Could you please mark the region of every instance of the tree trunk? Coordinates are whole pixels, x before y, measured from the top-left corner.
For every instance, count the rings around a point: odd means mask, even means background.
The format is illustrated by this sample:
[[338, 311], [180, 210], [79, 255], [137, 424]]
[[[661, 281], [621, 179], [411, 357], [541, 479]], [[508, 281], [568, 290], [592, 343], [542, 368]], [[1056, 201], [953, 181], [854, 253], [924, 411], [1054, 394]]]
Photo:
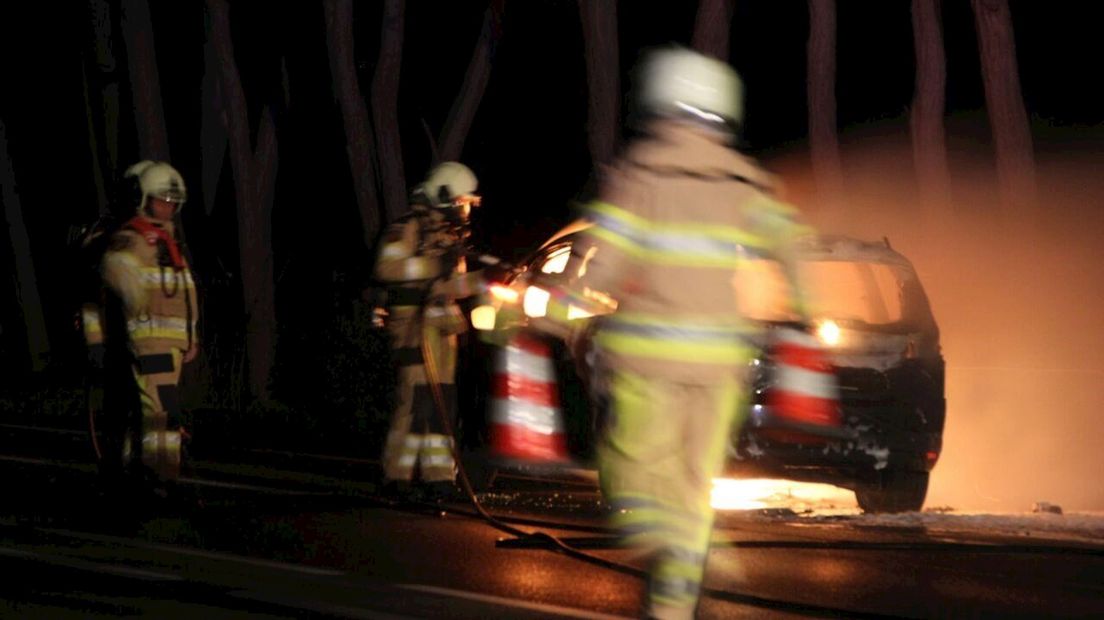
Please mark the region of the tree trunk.
[[588, 141], [593, 167], [597, 169], [612, 159], [617, 148], [620, 111], [619, 56], [616, 0], [578, 0], [583, 34], [586, 60], [588, 92]]
[[910, 118], [913, 151], [922, 221], [929, 223], [950, 212], [950, 174], [947, 158], [944, 123], [946, 71], [940, 14], [940, 0], [912, 0], [912, 19], [916, 65], [915, 89]]
[[693, 48], [702, 53], [728, 62], [730, 45], [731, 23], [733, 15], [734, 0], [700, 0], [695, 23], [691, 44]]
[[221, 79], [221, 91], [229, 133], [231, 161], [238, 207], [238, 227], [239, 251], [246, 323], [246, 347], [249, 364], [249, 387], [254, 398], [263, 401], [270, 398], [270, 379], [275, 349], [276, 325], [272, 246], [271, 215], [277, 167], [277, 142], [274, 121], [270, 106], [264, 109], [257, 134], [256, 149], [251, 148], [247, 105], [235, 59], [229, 23], [229, 8], [226, 0], [207, 0], [211, 21], [211, 37], [215, 47], [218, 65], [207, 70], [217, 71]]
[[170, 161], [171, 157], [163, 111], [151, 16], [148, 0], [123, 0], [121, 25], [126, 46], [128, 65], [139, 147], [139, 159]]
[[359, 210], [365, 246], [371, 248], [375, 243], [380, 226], [380, 202], [372, 156], [375, 139], [366, 105], [358, 84], [354, 58], [354, 46], [352, 34], [353, 10], [351, 0], [327, 0], [324, 4], [327, 40], [334, 90], [342, 115], [346, 139], [346, 148]]
[[458, 160], [462, 157], [463, 146], [486, 88], [498, 43], [501, 37], [503, 0], [492, 0], [485, 13], [480, 34], [473, 51], [460, 92], [454, 101], [440, 135], [438, 142], [439, 148], [436, 159], [443, 161]]
[[836, 73], [836, 9], [835, 0], [808, 0], [810, 16], [810, 28], [807, 48], [808, 82], [808, 103], [810, 147], [814, 180], [821, 206], [830, 211], [838, 209], [843, 192], [843, 175], [837, 128], [835, 89]]
[[92, 161], [94, 183], [96, 188], [97, 208], [99, 215], [105, 215], [109, 209], [107, 186], [108, 180], [112, 176], [107, 174], [100, 156], [101, 146], [93, 110], [92, 95], [88, 75], [89, 71], [87, 63], [82, 63], [82, 86], [85, 103], [86, 124], [88, 136], [89, 152]]
[[106, 0], [88, 0], [88, 12], [91, 28], [93, 60], [86, 62], [84, 74], [87, 116], [100, 215], [106, 214], [111, 202], [120, 198], [113, 195], [114, 181], [118, 175], [119, 109], [119, 71], [112, 44], [114, 30], [111, 6]]
[[28, 349], [32, 370], [37, 372], [45, 368], [50, 351], [48, 335], [31, 251], [29, 235], [22, 214], [22, 209], [16, 188], [14, 170], [9, 156], [5, 125], [0, 119], [0, 199], [3, 203], [6, 222], [16, 270], [16, 292], [26, 329]]
[[376, 131], [378, 161], [385, 213], [389, 221], [396, 219], [408, 210], [406, 181], [404, 171], [401, 140], [399, 131], [397, 102], [402, 56], [404, 28], [404, 0], [385, 0], [379, 53], [371, 90], [373, 119]]
[[[200, 134], [201, 181], [204, 209], [207, 216], [212, 214], [217, 194], [217, 189], [227, 150], [228, 137], [227, 124], [222, 117], [225, 115], [218, 71], [205, 71], [201, 85], [201, 94], [202, 104]], [[205, 67], [217, 67], [217, 54], [213, 42], [209, 40], [204, 45]]]
[[986, 103], [995, 145], [997, 170], [1001, 202], [1007, 207], [1017, 209], [1033, 209], [1036, 197], [1035, 171], [1032, 139], [1021, 90], [1010, 11], [1007, 0], [971, 0], [977, 30]]

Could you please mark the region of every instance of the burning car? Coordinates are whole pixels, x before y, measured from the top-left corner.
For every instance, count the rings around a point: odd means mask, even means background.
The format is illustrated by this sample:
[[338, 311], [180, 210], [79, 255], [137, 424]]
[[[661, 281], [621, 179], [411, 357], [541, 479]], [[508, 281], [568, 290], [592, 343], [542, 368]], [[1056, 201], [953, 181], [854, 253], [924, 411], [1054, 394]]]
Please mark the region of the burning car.
[[[840, 389], [840, 412], [846, 432], [834, 439], [812, 443], [793, 441], [773, 429], [766, 396], [774, 380], [774, 360], [764, 352], [752, 361], [753, 390], [743, 426], [729, 440], [726, 475], [742, 477], [755, 476], [828, 483], [853, 490], [861, 508], [872, 513], [920, 510], [927, 493], [929, 474], [940, 456], [945, 415], [944, 366], [937, 325], [926, 295], [912, 264], [885, 241], [868, 242], [846, 237], [820, 235], [805, 240], [799, 247], [798, 260], [813, 312], [814, 329], [831, 362]], [[548, 301], [547, 287], [562, 279], [574, 241], [587, 224], [579, 221], [546, 241], [511, 277], [510, 285], [528, 316], [541, 316]], [[603, 396], [590, 379], [600, 373], [589, 358], [582, 363], [561, 363], [559, 367], [569, 429], [576, 454], [587, 454], [602, 423]], [[761, 294], [749, 314], [764, 326], [760, 351], [766, 351], [770, 331], [789, 322], [782, 312], [787, 293], [779, 264], [766, 260], [757, 270]], [[572, 405], [571, 393], [588, 392], [591, 406]], [[601, 321], [580, 311], [579, 320]]]

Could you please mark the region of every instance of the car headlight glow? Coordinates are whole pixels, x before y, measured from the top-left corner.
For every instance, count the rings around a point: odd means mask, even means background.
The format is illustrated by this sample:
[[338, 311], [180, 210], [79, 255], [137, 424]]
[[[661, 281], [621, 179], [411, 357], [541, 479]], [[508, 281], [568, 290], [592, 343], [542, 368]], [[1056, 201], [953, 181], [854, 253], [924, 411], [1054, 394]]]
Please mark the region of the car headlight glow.
[[841, 331], [837, 323], [831, 320], [826, 320], [819, 322], [816, 328], [816, 336], [825, 346], [836, 346], [840, 344], [841, 338]]
[[547, 311], [547, 307], [550, 299], [550, 293], [544, 289], [534, 286], [529, 286], [525, 292], [523, 299], [523, 310], [526, 316], [533, 318], [544, 317]]
[[473, 328], [477, 330], [488, 331], [493, 330], [495, 326], [497, 311], [492, 305], [481, 305], [474, 308], [471, 312], [470, 317]]

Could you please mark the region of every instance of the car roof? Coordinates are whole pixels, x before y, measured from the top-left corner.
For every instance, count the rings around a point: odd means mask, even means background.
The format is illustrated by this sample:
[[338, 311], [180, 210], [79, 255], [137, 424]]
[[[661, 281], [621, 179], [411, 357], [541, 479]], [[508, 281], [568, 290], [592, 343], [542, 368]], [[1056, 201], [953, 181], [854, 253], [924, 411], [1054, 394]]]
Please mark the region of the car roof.
[[[912, 268], [911, 262], [903, 255], [892, 249], [887, 237], [877, 241], [866, 241], [845, 235], [831, 234], [815, 234], [804, 238], [798, 244], [798, 254], [805, 259], [873, 262], [897, 265]], [[578, 218], [555, 233], [539, 247], [538, 251], [548, 248], [594, 225], [592, 221], [585, 218]]]
[[912, 268], [911, 262], [903, 255], [893, 249], [886, 237], [879, 241], [867, 241], [843, 235], [827, 234], [817, 234], [803, 238], [798, 244], [798, 255], [805, 260], [874, 262]]

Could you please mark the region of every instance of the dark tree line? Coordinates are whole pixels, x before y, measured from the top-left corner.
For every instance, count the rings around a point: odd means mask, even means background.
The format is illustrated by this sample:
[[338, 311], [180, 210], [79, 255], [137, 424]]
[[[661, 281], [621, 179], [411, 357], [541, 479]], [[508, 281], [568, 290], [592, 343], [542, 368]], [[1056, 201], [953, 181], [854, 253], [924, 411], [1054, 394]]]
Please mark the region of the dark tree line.
[[[424, 127], [424, 135], [405, 136], [400, 133], [399, 84], [412, 76], [401, 74], [408, 5], [402, 0], [355, 4], [350, 0], [324, 0], [321, 9], [329, 66], [365, 249], [371, 249], [383, 225], [406, 212], [406, 193], [422, 171], [403, 170], [404, 140], [429, 140], [433, 161], [463, 159], [465, 142], [489, 82], [504, 33], [505, 0], [489, 0], [459, 89], [440, 128]], [[279, 166], [281, 113], [289, 107], [286, 69], [282, 93], [251, 109], [236, 56], [231, 7], [227, 0], [206, 0], [203, 90], [199, 137], [201, 163], [200, 196], [209, 217], [228, 157], [235, 204], [240, 282], [245, 324], [242, 346], [246, 352], [248, 393], [256, 400], [267, 400], [276, 352], [275, 267], [272, 261], [272, 212]], [[137, 159], [171, 159], [170, 143], [197, 138], [173, 133], [166, 121], [155, 37], [158, 31], [149, 0], [85, 0], [88, 34], [82, 73], [88, 146], [99, 212], [107, 211], [113, 182], [130, 162], [123, 159], [120, 136], [132, 130], [137, 140]], [[970, 0], [975, 16], [987, 106], [994, 138], [1001, 195], [1009, 206], [1029, 204], [1035, 195], [1032, 142], [1019, 84], [1011, 19], [1007, 0]], [[910, 117], [915, 167], [925, 217], [934, 217], [948, 204], [950, 181], [944, 133], [946, 64], [942, 33], [940, 0], [911, 0], [916, 74]], [[836, 105], [836, 0], [808, 0], [807, 97], [810, 157], [820, 203], [839, 208], [846, 189], [845, 166], [840, 154]], [[622, 94], [617, 0], [576, 0], [583, 37], [588, 108], [586, 130], [591, 163], [598, 168], [613, 158], [622, 140]], [[0, 123], [0, 182], [7, 232], [15, 258], [13, 281], [23, 313], [32, 368], [40, 370], [50, 348], [13, 170]], [[756, 26], [733, 22], [735, 0], [700, 0], [689, 41], [694, 48], [727, 60], [731, 35]], [[375, 41], [354, 41], [352, 24], [359, 13], [379, 11], [380, 27]], [[354, 51], [357, 45], [376, 50], [374, 69], [363, 93]]]

